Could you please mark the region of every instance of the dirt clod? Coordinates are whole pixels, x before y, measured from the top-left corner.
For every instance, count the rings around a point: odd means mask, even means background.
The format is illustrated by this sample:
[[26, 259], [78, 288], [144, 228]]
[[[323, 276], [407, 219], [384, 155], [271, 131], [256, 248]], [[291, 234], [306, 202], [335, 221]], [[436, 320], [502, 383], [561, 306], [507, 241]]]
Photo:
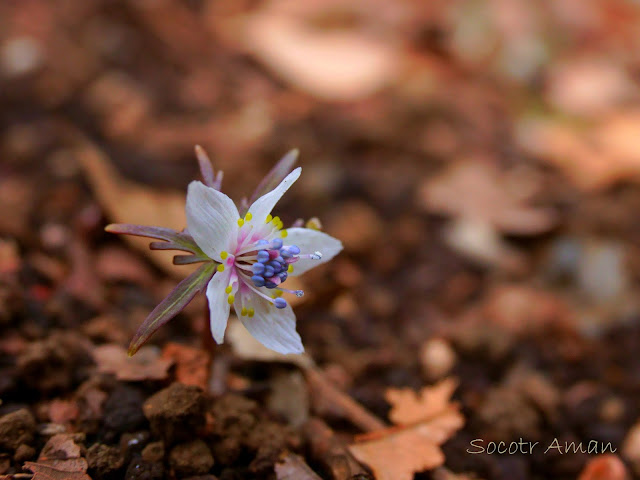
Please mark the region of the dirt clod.
[[14, 412], [7, 414], [0, 418], [0, 449], [14, 451], [23, 444], [28, 444], [33, 440], [36, 427], [35, 419], [29, 410], [25, 409], [21, 409]]
[[201, 390], [197, 387], [184, 385], [179, 383], [174, 383], [151, 397], [143, 404], [144, 414], [151, 424], [152, 431], [170, 443], [184, 439], [189, 439], [193, 437], [193, 432], [205, 425], [205, 400]]
[[204, 474], [208, 472], [214, 465], [214, 459], [207, 445], [201, 440], [196, 440], [191, 442], [177, 445], [171, 451], [169, 457], [169, 463], [177, 476], [184, 476]]
[[91, 476], [96, 479], [104, 479], [108, 480], [120, 478], [122, 468], [123, 469], [125, 460], [120, 448], [109, 446], [104, 444], [96, 443], [89, 448], [86, 456]]

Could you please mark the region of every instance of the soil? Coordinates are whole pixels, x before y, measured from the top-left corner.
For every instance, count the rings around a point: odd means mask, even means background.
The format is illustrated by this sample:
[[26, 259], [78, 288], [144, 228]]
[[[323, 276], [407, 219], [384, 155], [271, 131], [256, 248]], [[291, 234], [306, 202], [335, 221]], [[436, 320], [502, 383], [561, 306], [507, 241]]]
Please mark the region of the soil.
[[[313, 30], [350, 28], [370, 48], [371, 31], [379, 33], [400, 64], [371, 81], [376, 91], [365, 95], [337, 84], [344, 79], [315, 75], [313, 85], [270, 60], [283, 45], [264, 55], [233, 27], [270, 10], [266, 2], [219, 3], [205, 0], [153, 2], [32, 0], [0, 4], [0, 480], [39, 478], [238, 480], [309, 479], [363, 480], [376, 478], [370, 467], [357, 461], [348, 447], [363, 433], [389, 426], [389, 388], [420, 389], [452, 376], [459, 382], [453, 398], [460, 406], [465, 426], [441, 444], [444, 465], [415, 473], [415, 479], [569, 480], [640, 478], [640, 313], [638, 127], [637, 38], [630, 35], [640, 15], [624, 1], [593, 1], [588, 14], [567, 0], [566, 11], [524, 2], [503, 19], [500, 7], [483, 7], [480, 16], [456, 2], [401, 2], [406, 13], [391, 9], [378, 18], [355, 7], [309, 6], [302, 15], [318, 16]], [[225, 175], [222, 189], [234, 199], [249, 195], [270, 168], [289, 148], [300, 148], [303, 176], [276, 207], [285, 224], [317, 216], [325, 232], [342, 240], [345, 249], [335, 260], [301, 277], [306, 296], [294, 306], [305, 348], [314, 364], [248, 357], [227, 344], [212, 345], [202, 294], [153, 338], [131, 361], [119, 356], [144, 318], [184, 275], [184, 268], [104, 230], [106, 223], [149, 219], [149, 223], [179, 228], [186, 185], [199, 175], [192, 147], [200, 143]], [[528, 454], [469, 454], [478, 438], [486, 448], [490, 442], [539, 442]], [[554, 441], [611, 444], [615, 457], [546, 449]], [[463, 43], [464, 18], [485, 19], [486, 51]], [[509, 49], [526, 41], [545, 54], [539, 58]], [[598, 85], [583, 96], [569, 79], [586, 78]], [[509, 28], [509, 19], [528, 19], [527, 28]], [[96, 355], [99, 347], [109, 345], [112, 357]], [[94, 175], [95, 164], [113, 167]]]

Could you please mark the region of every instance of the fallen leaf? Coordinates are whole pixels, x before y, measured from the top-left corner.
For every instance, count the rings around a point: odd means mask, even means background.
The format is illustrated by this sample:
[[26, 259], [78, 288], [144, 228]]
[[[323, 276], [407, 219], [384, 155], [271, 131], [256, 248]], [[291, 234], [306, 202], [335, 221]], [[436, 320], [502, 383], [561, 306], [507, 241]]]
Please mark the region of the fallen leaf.
[[615, 455], [608, 454], [606, 455], [599, 455], [588, 462], [578, 478], [578, 480], [628, 480], [629, 476], [626, 468], [623, 462]]
[[53, 399], [49, 405], [48, 414], [50, 421], [57, 424], [64, 424], [75, 420], [78, 416], [79, 410], [77, 402], [72, 400]]
[[[104, 154], [93, 145], [86, 143], [76, 150], [77, 157], [100, 204], [110, 219], [115, 223], [120, 223], [161, 226], [179, 231], [186, 227], [185, 205], [186, 199], [184, 194], [170, 191], [158, 191], [127, 180], [118, 173]], [[176, 268], [173, 264], [173, 252], [153, 251], [148, 249], [149, 240], [133, 236], [126, 236], [125, 240], [148, 256], [150, 260], [170, 274], [179, 278], [187, 276], [194, 268]]]
[[393, 80], [398, 71], [397, 64], [400, 56], [392, 39], [369, 35], [357, 20], [350, 28], [322, 28], [319, 24], [322, 18], [330, 17], [353, 16], [364, 17], [363, 11], [352, 4], [329, 2], [297, 2], [289, 0], [274, 0], [245, 19], [243, 39], [247, 48], [261, 61], [283, 79], [296, 87], [321, 99], [344, 101], [366, 98]]
[[275, 471], [277, 480], [322, 480], [307, 464], [303, 458], [298, 455], [288, 452], [283, 455], [275, 465]]
[[520, 146], [528, 153], [549, 162], [564, 172], [567, 176], [578, 188], [588, 191], [603, 190], [621, 181], [640, 181], [640, 144], [637, 140], [640, 134], [640, 109], [604, 116], [592, 125], [580, 126], [554, 119], [525, 119], [521, 122], [518, 135]]
[[175, 369], [176, 381], [188, 385], [194, 385], [199, 387], [206, 391], [208, 390], [209, 370], [211, 359], [210, 354], [204, 350], [176, 343], [170, 342], [164, 348], [162, 352], [162, 358], [175, 364]]
[[431, 212], [460, 217], [487, 223], [503, 233], [518, 235], [535, 235], [543, 233], [553, 228], [557, 220], [555, 212], [548, 208], [528, 206], [527, 201], [538, 191], [538, 185], [526, 174], [510, 176], [500, 171], [493, 163], [480, 158], [470, 158], [453, 164], [442, 174], [428, 179], [422, 186], [419, 193], [419, 201], [425, 209]]
[[37, 462], [25, 462], [23, 468], [31, 471], [34, 475], [32, 480], [92, 480], [86, 473], [88, 466], [87, 461], [81, 457], [81, 448], [76, 442], [77, 436], [73, 434], [58, 434], [51, 437], [42, 450], [38, 458]]
[[163, 359], [155, 348], [149, 346], [141, 348], [135, 356], [129, 357], [125, 348], [115, 344], [107, 344], [95, 348], [92, 353], [94, 359], [98, 367], [98, 372], [114, 374], [117, 379], [125, 381], [162, 380], [167, 378], [167, 372], [173, 361]]
[[356, 443], [349, 446], [351, 453], [361, 462], [368, 465], [373, 471], [377, 480], [412, 480], [415, 473], [435, 468], [443, 464], [446, 459], [439, 446], [452, 436], [464, 423], [464, 419], [459, 411], [459, 405], [450, 402], [450, 398], [457, 385], [457, 380], [445, 379], [434, 386], [424, 388], [419, 395], [407, 390], [390, 389], [387, 393], [387, 399], [393, 404], [390, 417], [398, 426], [372, 432], [358, 437]]
[[443, 380], [432, 387], [424, 387], [418, 395], [413, 389], [399, 389], [391, 388], [386, 391], [385, 397], [388, 402], [393, 405], [389, 414], [389, 418], [395, 425], [409, 425], [430, 419], [438, 415], [450, 406], [450, 399], [458, 384], [456, 380], [449, 378]]

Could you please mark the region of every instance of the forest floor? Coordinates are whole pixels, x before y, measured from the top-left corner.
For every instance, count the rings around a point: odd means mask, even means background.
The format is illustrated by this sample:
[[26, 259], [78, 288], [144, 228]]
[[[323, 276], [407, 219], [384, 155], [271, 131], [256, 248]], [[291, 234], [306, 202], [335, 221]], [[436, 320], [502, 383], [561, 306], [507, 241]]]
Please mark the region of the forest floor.
[[[145, 1], [24, 0], [0, 3], [0, 479], [213, 479], [458, 480], [609, 479], [640, 478], [640, 188], [639, 8], [626, 1], [500, 2], [374, 2], [300, 2]], [[298, 280], [307, 295], [293, 301], [306, 354], [287, 358], [259, 349], [241, 326], [231, 321], [224, 346], [212, 346], [204, 295], [198, 297], [130, 360], [125, 347], [144, 318], [189, 270], [142, 243], [103, 232], [111, 221], [183, 228], [186, 185], [198, 175], [193, 145], [201, 144], [225, 174], [223, 190], [235, 200], [250, 194], [270, 167], [292, 147], [301, 150], [302, 177], [283, 199], [276, 213], [287, 223], [314, 217], [346, 247], [337, 258]], [[334, 57], [354, 67], [335, 75]], [[502, 440], [507, 453], [491, 451]]]

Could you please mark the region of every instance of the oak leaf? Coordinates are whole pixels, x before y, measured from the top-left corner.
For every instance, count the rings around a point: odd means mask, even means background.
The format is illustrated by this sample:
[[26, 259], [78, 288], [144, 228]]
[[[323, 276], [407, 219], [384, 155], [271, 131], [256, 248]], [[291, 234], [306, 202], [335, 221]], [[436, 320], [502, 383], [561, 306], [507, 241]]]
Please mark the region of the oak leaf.
[[439, 446], [449, 439], [465, 423], [457, 404], [451, 403], [450, 398], [457, 385], [454, 379], [446, 379], [432, 387], [425, 387], [419, 395], [409, 390], [389, 389], [386, 396], [392, 407], [390, 418], [397, 426], [377, 431], [358, 437], [356, 443], [349, 446], [349, 450], [359, 461], [368, 465], [373, 471], [377, 480], [412, 480], [415, 473], [437, 467], [444, 463], [445, 457]]

